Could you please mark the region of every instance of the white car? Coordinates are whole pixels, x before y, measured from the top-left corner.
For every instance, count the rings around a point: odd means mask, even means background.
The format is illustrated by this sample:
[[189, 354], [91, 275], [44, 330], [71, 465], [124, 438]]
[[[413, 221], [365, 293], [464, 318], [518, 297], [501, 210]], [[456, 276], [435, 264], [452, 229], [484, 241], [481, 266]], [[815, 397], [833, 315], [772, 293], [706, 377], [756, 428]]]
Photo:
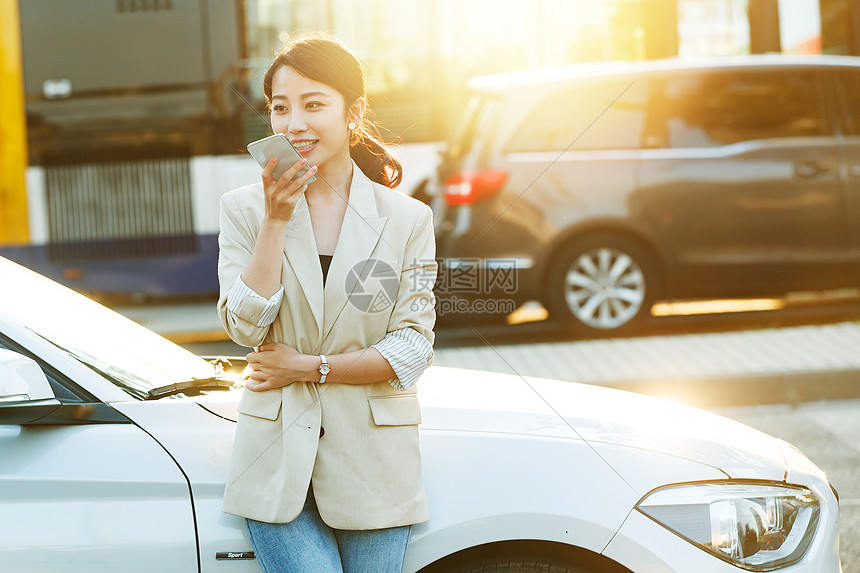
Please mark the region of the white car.
[[[830, 573], [842, 571], [838, 555], [838, 502], [822, 471], [788, 444], [724, 418], [670, 402], [579, 384], [444, 368], [431, 368], [419, 382], [423, 417], [421, 444], [431, 520], [413, 527], [403, 572], [696, 572], [772, 571]], [[241, 388], [217, 367], [111, 311], [13, 263], [0, 260], [0, 570], [11, 573], [260, 572], [242, 519], [220, 511]]]

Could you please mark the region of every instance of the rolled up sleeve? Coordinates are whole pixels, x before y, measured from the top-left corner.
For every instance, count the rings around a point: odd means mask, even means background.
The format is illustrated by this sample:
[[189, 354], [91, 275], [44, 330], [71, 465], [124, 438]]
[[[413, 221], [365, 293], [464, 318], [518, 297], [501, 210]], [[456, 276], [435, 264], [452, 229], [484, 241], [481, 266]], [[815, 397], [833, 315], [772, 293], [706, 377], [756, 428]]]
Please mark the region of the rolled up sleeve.
[[388, 382], [396, 389], [402, 391], [414, 385], [421, 375], [433, 362], [433, 350], [432, 345], [422, 334], [411, 328], [404, 328], [387, 334], [383, 340], [373, 345], [390, 364], [397, 378]]
[[282, 303], [284, 291], [283, 285], [274, 295], [267, 299], [257, 293], [245, 284], [240, 275], [228, 293], [226, 299], [227, 310], [242, 319], [259, 327], [269, 326], [275, 319]]

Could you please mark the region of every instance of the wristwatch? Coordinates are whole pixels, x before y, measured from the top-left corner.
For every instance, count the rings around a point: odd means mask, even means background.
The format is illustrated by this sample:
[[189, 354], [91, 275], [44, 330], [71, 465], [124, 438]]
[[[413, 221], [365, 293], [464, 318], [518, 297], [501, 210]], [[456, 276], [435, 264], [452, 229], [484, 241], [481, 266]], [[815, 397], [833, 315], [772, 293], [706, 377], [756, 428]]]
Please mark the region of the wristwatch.
[[321, 364], [318, 369], [318, 370], [321, 375], [321, 377], [318, 383], [321, 384], [325, 383], [327, 374], [330, 372], [330, 367], [326, 358], [325, 355], [320, 355], [321, 360]]

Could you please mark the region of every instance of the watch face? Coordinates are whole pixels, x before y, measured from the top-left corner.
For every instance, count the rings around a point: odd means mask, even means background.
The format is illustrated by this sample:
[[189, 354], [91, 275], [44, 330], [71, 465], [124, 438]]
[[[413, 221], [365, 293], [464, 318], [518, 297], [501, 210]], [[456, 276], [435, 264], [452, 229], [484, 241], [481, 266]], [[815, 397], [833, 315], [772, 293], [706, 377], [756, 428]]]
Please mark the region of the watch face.
[[319, 368], [319, 372], [324, 375], [326, 375], [330, 372], [330, 368], [328, 364], [324, 363], [325, 364], [321, 364]]

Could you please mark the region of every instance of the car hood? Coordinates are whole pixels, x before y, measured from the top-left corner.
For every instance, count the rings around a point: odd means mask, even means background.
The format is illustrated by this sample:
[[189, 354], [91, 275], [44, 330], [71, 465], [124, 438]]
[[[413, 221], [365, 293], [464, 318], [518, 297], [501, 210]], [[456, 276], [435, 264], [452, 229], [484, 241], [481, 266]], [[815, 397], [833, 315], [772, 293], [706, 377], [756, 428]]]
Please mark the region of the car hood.
[[534, 388], [583, 439], [593, 444], [608, 443], [658, 452], [705, 464], [719, 469], [734, 479], [784, 480], [787, 473], [787, 464], [778, 439], [740, 423], [707, 411], [670, 401], [629, 392], [593, 386], [538, 379], [527, 379], [524, 383]]
[[[635, 448], [693, 461], [719, 469], [732, 479], [784, 480], [786, 473], [786, 463], [777, 439], [742, 424], [706, 411], [669, 401], [628, 392], [583, 384], [454, 368], [432, 367], [421, 377], [419, 394], [422, 408], [422, 429], [520, 434], [585, 440], [599, 451], [602, 444]], [[214, 414], [236, 421], [239, 392], [215, 393], [194, 399]]]

